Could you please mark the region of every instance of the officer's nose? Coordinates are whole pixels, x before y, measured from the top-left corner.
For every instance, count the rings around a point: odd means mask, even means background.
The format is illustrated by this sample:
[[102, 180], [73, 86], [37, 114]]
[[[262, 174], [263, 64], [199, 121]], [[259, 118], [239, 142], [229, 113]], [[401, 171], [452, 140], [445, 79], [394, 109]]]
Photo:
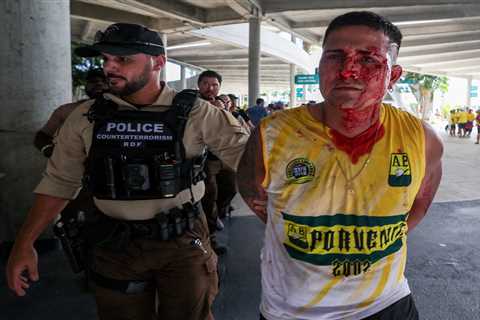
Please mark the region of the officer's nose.
[[360, 68], [360, 67], [354, 58], [347, 58], [344, 62], [342, 69], [340, 72], [340, 77], [344, 80], [352, 79], [355, 80], [359, 78]]
[[115, 62], [109, 59], [110, 60], [105, 60], [103, 63], [103, 69], [105, 73], [105, 74], [112, 73], [116, 73], [114, 72], [118, 71], [118, 64]]

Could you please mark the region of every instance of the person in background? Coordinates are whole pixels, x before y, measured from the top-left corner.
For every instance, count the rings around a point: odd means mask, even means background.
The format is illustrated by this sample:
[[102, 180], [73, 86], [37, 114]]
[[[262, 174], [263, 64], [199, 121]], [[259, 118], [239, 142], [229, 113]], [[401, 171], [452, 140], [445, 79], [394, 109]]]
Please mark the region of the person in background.
[[466, 126], [467, 120], [467, 112], [463, 109], [458, 109], [456, 114], [458, 119], [458, 137], [465, 137], [466, 135], [465, 124]]
[[258, 126], [259, 122], [260, 123], [261, 119], [267, 116], [267, 111], [264, 106], [265, 100], [259, 97], [256, 101], [256, 105], [254, 106], [249, 107], [246, 112], [247, 112], [247, 114], [254, 126]]
[[[34, 145], [45, 157], [49, 158], [53, 151], [54, 146], [53, 142], [53, 138], [58, 129], [62, 126], [66, 119], [74, 109], [87, 100], [87, 98], [79, 101], [62, 105], [55, 109], [46, 123], [36, 134], [34, 140]], [[100, 96], [108, 90], [108, 84], [106, 78], [102, 69], [98, 68], [96, 69], [92, 69], [87, 72], [86, 79], [85, 92], [89, 99], [94, 99]]]
[[475, 112], [477, 113], [476, 116], [475, 120], [477, 128], [477, 136], [475, 144], [479, 144], [480, 142], [480, 109], [479, 109]]
[[242, 110], [237, 109], [236, 106], [235, 102], [231, 99], [230, 95], [222, 94], [219, 97], [222, 102], [224, 103], [226, 110], [230, 112], [239, 122], [249, 133], [252, 128], [252, 125], [250, 119], [249, 119], [247, 114]]
[[245, 110], [239, 107], [237, 103], [238, 99], [234, 94], [228, 94], [232, 102], [232, 113], [235, 112], [237, 112], [243, 119], [248, 125], [250, 129], [253, 129], [255, 127], [252, 122]]
[[216, 72], [212, 70], [206, 70], [201, 73], [198, 77], [197, 85], [199, 90], [200, 97], [215, 106], [221, 109], [225, 110], [225, 106], [222, 100], [218, 96], [222, 83], [222, 79], [221, 75]]
[[[52, 155], [54, 148], [54, 136], [62, 126], [70, 114], [78, 107], [88, 100], [88, 99], [83, 99], [76, 102], [65, 104], [60, 106], [54, 110], [47, 122], [36, 134], [34, 140], [34, 145], [44, 156], [48, 158]], [[78, 219], [81, 215], [81, 219], [92, 220], [95, 207], [93, 201], [92, 194], [86, 188], [82, 188], [77, 197], [68, 203], [61, 213], [59, 217], [63, 221], [71, 221], [71, 219]], [[108, 82], [102, 68], [96, 68], [88, 71], [86, 75], [85, 93], [90, 100], [98, 98], [108, 91]]]
[[454, 137], [455, 135], [456, 137], [456, 125], [457, 121], [456, 110], [454, 109], [450, 111], [449, 123], [450, 125], [450, 136]]
[[472, 109], [468, 109], [468, 111], [466, 115], [467, 119], [467, 121], [465, 125], [465, 133], [467, 137], [470, 137], [473, 129], [474, 123], [476, 116]]
[[[210, 242], [213, 249], [218, 255], [224, 255], [227, 251], [227, 247], [222, 245], [218, 242], [216, 232], [221, 230], [225, 227], [219, 216], [224, 216], [223, 211], [229, 208], [231, 199], [235, 196], [237, 190], [235, 182], [235, 174], [233, 170], [226, 165], [213, 153], [208, 150], [206, 164], [206, 171], [207, 177], [205, 183], [205, 195], [202, 200], [202, 206], [206, 214], [208, 226], [210, 234]], [[222, 82], [222, 76], [213, 70], [208, 70], [201, 73], [198, 78], [198, 85], [200, 97], [206, 100], [221, 110], [225, 113], [231, 114], [228, 110], [230, 107], [231, 102], [228, 96], [221, 97], [219, 94]], [[221, 132], [216, 133], [221, 135]]]
[[273, 110], [274, 112], [279, 111], [285, 110], [285, 103], [281, 101], [276, 101], [278, 102], [274, 103]]

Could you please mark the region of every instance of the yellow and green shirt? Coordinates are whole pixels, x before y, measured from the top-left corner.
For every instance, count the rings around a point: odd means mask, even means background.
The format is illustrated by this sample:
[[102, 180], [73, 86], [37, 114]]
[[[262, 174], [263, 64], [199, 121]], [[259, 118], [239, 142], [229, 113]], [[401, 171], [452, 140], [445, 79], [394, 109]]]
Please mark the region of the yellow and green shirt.
[[274, 114], [262, 122], [260, 126], [266, 175], [262, 185], [268, 193], [268, 218], [265, 243], [262, 253], [262, 296], [261, 311], [267, 319], [283, 320], [300, 319], [357, 319], [369, 316], [387, 307], [410, 293], [404, 274], [407, 253], [406, 249], [407, 216], [422, 182], [425, 168], [425, 147], [423, 127], [420, 120], [391, 106], [382, 105], [380, 119], [385, 129], [385, 134], [374, 146], [370, 154], [363, 156], [353, 165], [347, 154], [336, 149], [332, 142], [328, 128], [313, 118], [305, 106]]
[[458, 123], [463, 124], [461, 123], [466, 123], [467, 121], [467, 113], [468, 112], [462, 111], [458, 113]]

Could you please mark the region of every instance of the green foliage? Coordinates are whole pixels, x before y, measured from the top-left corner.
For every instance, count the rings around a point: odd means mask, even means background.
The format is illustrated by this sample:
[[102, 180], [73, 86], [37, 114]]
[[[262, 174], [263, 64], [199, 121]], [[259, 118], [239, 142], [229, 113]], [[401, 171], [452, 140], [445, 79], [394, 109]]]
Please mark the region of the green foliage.
[[450, 111], [452, 110], [452, 106], [450, 104], [446, 104], [441, 106], [440, 110], [443, 118], [448, 119], [450, 115]]
[[72, 67], [72, 86], [74, 90], [79, 87], [84, 87], [86, 82], [86, 75], [89, 69], [98, 68], [102, 67], [102, 60], [100, 57], [84, 58], [78, 56], [74, 54], [74, 50], [82, 44], [74, 43], [72, 41], [71, 47], [72, 57], [71, 55]]
[[437, 76], [415, 73], [411, 72], [407, 72], [407, 73], [403, 78], [402, 76], [401, 82], [405, 82], [414, 85], [418, 85], [421, 89], [425, 89], [433, 91], [439, 90], [444, 93], [448, 91], [448, 87], [449, 85], [447, 77], [443, 76]]

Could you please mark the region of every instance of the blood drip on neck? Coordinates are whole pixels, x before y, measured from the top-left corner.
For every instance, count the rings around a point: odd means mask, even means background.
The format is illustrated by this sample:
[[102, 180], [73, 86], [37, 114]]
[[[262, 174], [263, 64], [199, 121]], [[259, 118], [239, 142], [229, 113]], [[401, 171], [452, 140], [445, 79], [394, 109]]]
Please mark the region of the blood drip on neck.
[[375, 124], [362, 133], [354, 137], [347, 137], [342, 134], [334, 129], [330, 129], [330, 133], [332, 138], [332, 141], [336, 148], [346, 153], [349, 157], [352, 163], [356, 164], [361, 156], [368, 154], [372, 151], [374, 145], [384, 136], [385, 132], [383, 124], [378, 120]]

